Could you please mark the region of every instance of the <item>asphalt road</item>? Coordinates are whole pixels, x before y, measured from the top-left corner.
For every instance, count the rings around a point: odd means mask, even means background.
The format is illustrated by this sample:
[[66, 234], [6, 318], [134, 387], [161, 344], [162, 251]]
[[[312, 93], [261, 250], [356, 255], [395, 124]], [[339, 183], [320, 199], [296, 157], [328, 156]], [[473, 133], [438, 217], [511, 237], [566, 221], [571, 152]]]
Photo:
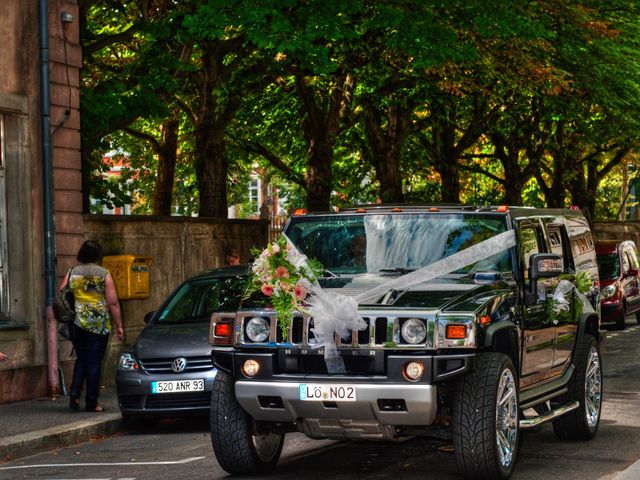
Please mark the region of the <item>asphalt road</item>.
[[[604, 357], [605, 397], [602, 421], [597, 438], [588, 442], [558, 441], [549, 425], [524, 435], [514, 480], [537, 480], [541, 478], [559, 478], [563, 480], [610, 480], [640, 458], [640, 328], [633, 317], [628, 317], [626, 331], [610, 332]], [[0, 465], [0, 480], [29, 479], [67, 480], [146, 479], [218, 479], [228, 477], [217, 464], [212, 452], [206, 419], [163, 421], [157, 428], [125, 432], [105, 438], [96, 438], [87, 443], [36, 455]], [[451, 446], [448, 441], [434, 438], [417, 438], [398, 443], [313, 441], [300, 434], [289, 434], [282, 457], [274, 474], [262, 478], [286, 478], [307, 479], [330, 478], [342, 480], [366, 479], [417, 479], [450, 480], [459, 479]]]

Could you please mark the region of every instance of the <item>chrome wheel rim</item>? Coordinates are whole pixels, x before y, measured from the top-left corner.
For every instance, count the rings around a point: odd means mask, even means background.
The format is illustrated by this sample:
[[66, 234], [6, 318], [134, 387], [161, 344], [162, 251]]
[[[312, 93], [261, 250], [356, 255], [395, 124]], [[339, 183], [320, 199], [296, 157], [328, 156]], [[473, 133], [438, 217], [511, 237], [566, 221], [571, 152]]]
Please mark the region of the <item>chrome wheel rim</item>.
[[265, 435], [253, 435], [252, 438], [255, 451], [260, 461], [265, 462], [271, 461], [278, 451], [282, 436], [277, 434], [270, 433]]
[[510, 466], [513, 460], [517, 445], [518, 433], [518, 403], [515, 379], [510, 369], [505, 369], [501, 374], [497, 393], [496, 406], [496, 439], [499, 461], [502, 467], [507, 468]]
[[586, 369], [585, 382], [585, 410], [587, 423], [589, 427], [594, 427], [598, 424], [600, 415], [602, 396], [602, 376], [599, 353], [593, 345], [589, 352]]

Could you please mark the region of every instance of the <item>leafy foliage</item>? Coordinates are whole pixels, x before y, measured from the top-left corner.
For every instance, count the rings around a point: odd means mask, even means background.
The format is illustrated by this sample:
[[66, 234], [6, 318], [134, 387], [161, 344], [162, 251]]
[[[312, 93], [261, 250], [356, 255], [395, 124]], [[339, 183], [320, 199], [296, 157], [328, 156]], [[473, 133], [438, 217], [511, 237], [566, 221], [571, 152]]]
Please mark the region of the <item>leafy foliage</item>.
[[[282, 186], [281, 195], [293, 206], [308, 204], [325, 209], [356, 203], [382, 201], [492, 203], [562, 206], [575, 203], [601, 218], [611, 218], [619, 208], [621, 165], [634, 158], [639, 138], [637, 100], [640, 96], [640, 37], [637, 2], [587, 0], [572, 2], [512, 0], [395, 1], [279, 0], [258, 4], [248, 0], [218, 2], [157, 0], [137, 1], [81, 0], [84, 65], [82, 76], [82, 132], [85, 193], [116, 205], [139, 198], [135, 213], [149, 213], [161, 157], [149, 139], [160, 142], [162, 126], [177, 107], [181, 111], [172, 204], [180, 214], [225, 214], [227, 201], [246, 204], [246, 180], [253, 169]], [[103, 155], [113, 150], [127, 152], [130, 162], [117, 186], [106, 182]]]

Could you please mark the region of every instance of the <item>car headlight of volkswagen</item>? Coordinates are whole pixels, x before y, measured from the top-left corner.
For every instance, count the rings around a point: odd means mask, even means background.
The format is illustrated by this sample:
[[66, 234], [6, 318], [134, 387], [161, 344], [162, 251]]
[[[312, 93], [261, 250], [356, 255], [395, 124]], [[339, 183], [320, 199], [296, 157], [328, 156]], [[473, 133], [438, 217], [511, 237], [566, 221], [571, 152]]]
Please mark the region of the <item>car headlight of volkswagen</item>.
[[123, 353], [120, 357], [118, 364], [118, 370], [125, 371], [139, 371], [139, 365], [137, 359], [130, 353]]

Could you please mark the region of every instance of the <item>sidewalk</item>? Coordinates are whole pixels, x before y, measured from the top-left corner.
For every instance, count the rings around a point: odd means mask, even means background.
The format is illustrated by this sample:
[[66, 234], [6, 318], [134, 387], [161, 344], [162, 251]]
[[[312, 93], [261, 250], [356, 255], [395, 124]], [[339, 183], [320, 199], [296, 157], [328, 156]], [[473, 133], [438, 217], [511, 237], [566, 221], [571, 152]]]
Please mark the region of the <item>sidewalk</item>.
[[48, 398], [24, 401], [0, 405], [0, 462], [12, 460], [46, 450], [53, 449], [87, 441], [92, 437], [116, 432], [121, 426], [122, 418], [118, 407], [115, 386], [111, 386], [100, 390], [99, 402], [105, 407], [106, 412], [96, 413], [85, 412], [83, 398], [80, 411], [72, 411], [69, 407], [69, 397], [61, 396], [54, 399]]

